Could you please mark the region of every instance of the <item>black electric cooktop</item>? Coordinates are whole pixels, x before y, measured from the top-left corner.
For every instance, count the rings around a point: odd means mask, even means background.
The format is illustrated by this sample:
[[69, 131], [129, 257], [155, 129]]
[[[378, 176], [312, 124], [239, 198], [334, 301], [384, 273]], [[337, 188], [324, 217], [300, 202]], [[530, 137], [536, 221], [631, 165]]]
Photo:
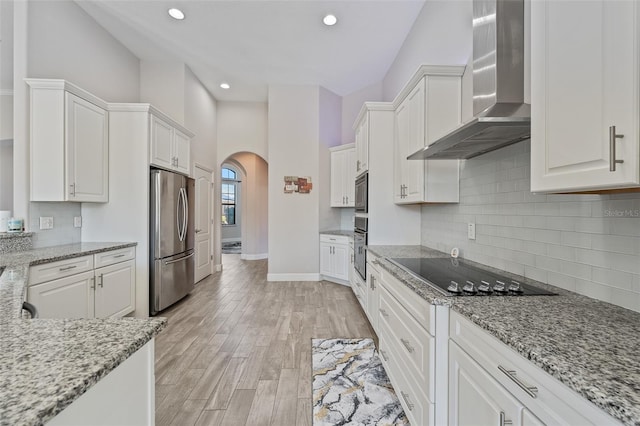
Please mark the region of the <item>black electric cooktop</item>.
[[520, 296], [543, 295], [557, 295], [557, 294], [510, 278], [469, 265], [460, 259], [448, 258], [394, 258], [389, 260], [406, 271], [423, 280], [444, 294], [450, 296]]

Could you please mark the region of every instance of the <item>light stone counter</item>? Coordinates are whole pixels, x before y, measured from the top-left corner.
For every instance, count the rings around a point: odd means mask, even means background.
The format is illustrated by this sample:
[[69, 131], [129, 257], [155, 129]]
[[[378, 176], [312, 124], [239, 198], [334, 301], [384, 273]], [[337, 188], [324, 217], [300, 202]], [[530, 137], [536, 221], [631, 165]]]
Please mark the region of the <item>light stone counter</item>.
[[137, 245], [133, 243], [80, 243], [18, 252], [0, 255], [0, 266], [6, 267], [0, 278], [0, 425], [40, 425], [45, 423], [65, 408], [159, 333], [166, 325], [165, 318], [139, 319], [131, 318], [111, 319], [22, 319], [22, 302], [25, 298], [29, 266], [97, 253]]
[[[570, 388], [623, 423], [630, 425], [640, 425], [640, 314], [620, 307], [502, 271], [498, 271], [509, 277], [556, 292], [558, 296], [488, 297], [451, 297], [445, 296], [384, 258], [419, 257], [450, 257], [445, 253], [419, 246], [371, 246], [367, 249], [373, 254], [380, 257], [380, 266], [430, 303], [449, 306], [515, 350], [527, 359]], [[466, 260], [466, 262], [493, 271], [498, 270]]]

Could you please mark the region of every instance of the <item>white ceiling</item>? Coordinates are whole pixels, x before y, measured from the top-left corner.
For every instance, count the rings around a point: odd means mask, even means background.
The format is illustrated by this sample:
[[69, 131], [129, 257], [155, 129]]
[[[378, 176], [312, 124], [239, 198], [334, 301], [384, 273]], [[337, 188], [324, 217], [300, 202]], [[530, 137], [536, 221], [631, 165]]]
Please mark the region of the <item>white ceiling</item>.
[[[143, 60], [180, 61], [186, 63], [218, 100], [235, 101], [266, 101], [268, 85], [320, 85], [341, 96], [379, 82], [383, 79], [424, 4], [424, 0], [352, 0], [330, 1], [306, 0], [259, 1], [239, 0], [173, 0], [77, 0], [78, 4], [138, 57]], [[169, 7], [178, 7], [185, 12], [186, 20], [177, 21], [166, 15]], [[322, 24], [322, 18], [327, 12], [338, 16], [338, 23], [331, 28]], [[219, 83], [226, 81], [232, 85], [230, 90], [219, 89]]]

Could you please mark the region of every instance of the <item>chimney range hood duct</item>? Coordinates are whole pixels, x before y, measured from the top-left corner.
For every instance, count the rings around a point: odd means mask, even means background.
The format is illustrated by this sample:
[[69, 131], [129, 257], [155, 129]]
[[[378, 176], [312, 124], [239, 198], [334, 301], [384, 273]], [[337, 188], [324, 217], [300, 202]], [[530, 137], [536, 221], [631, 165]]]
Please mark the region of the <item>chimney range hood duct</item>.
[[474, 118], [431, 144], [408, 157], [408, 159], [468, 159], [505, 146], [530, 138], [530, 105], [524, 103], [524, 0], [475, 0], [473, 4], [473, 106]]

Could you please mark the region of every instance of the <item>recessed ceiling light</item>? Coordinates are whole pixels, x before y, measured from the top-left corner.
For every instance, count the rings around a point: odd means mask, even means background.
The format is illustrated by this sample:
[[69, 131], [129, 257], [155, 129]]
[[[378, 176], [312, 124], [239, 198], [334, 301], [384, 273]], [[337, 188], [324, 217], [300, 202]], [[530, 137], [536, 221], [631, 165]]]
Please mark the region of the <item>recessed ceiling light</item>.
[[337, 22], [337, 18], [336, 16], [332, 14], [327, 14], [323, 19], [323, 23], [328, 26], [332, 26], [336, 24]]
[[184, 13], [179, 9], [175, 8], [172, 8], [168, 10], [168, 14], [173, 18], [177, 20], [183, 20], [185, 17]]
[[225, 83], [221, 83], [220, 86], [223, 89], [229, 89], [230, 87], [230, 85], [228, 83], [224, 82]]

